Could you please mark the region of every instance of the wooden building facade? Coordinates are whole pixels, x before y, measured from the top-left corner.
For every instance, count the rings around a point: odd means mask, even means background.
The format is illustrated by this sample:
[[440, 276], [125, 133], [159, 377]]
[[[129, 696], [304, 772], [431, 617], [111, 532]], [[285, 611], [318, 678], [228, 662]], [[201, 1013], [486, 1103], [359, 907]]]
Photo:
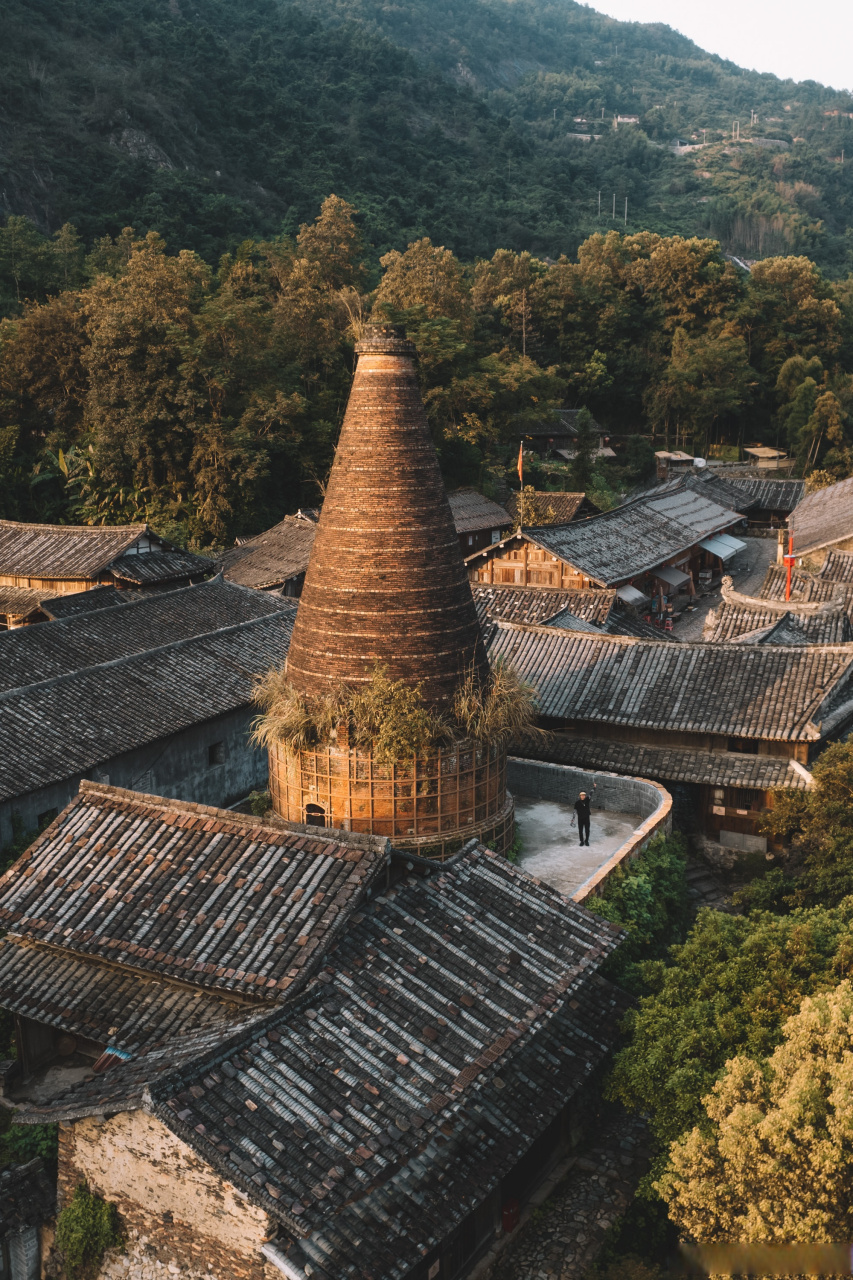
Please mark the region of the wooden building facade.
[[[565, 753], [555, 761], [649, 777], [672, 789], [681, 783], [692, 787], [692, 806], [706, 835], [734, 848], [766, 848], [757, 815], [772, 804], [772, 790], [782, 787], [799, 789], [810, 785], [809, 765], [830, 741], [838, 739], [853, 726], [853, 645], [670, 644], [626, 637], [562, 631], [550, 626], [528, 626], [498, 621], [488, 635], [490, 658], [510, 661], [521, 676], [536, 686], [543, 726], [556, 731]], [[532, 744], [532, 755], [551, 749]]]

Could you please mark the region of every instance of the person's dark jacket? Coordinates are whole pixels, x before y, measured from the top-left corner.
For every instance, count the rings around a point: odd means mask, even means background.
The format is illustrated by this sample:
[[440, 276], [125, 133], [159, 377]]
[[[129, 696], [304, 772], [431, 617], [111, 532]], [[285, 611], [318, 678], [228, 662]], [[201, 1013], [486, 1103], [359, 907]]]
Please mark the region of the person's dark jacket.
[[578, 798], [574, 806], [579, 821], [589, 821], [590, 817], [591, 800], [588, 795], [585, 799]]

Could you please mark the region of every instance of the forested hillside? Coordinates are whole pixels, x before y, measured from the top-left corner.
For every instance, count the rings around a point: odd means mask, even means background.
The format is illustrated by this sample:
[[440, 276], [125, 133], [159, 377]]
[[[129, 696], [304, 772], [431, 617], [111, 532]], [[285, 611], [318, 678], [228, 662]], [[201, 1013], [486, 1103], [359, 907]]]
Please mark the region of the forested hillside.
[[[357, 206], [374, 257], [426, 234], [468, 260], [504, 247], [553, 256], [574, 252], [587, 234], [611, 224], [614, 204], [621, 229], [718, 236], [728, 250], [750, 257], [806, 252], [834, 275], [846, 275], [853, 264], [853, 172], [839, 157], [853, 142], [850, 99], [826, 89], [746, 72], [709, 55], [666, 27], [617, 23], [569, 0], [412, 0], [390, 7], [373, 0], [245, 0], [227, 5], [223, 0], [7, 0], [0, 10], [0, 158], [4, 213], [29, 216], [46, 233], [72, 222], [86, 243], [128, 225], [161, 233], [173, 247], [193, 248], [209, 262], [247, 236], [294, 232], [332, 190]], [[677, 140], [706, 148], [677, 156], [670, 145]], [[618, 114], [639, 116], [639, 124], [613, 125]], [[740, 142], [729, 142], [734, 119], [740, 120]]]
[[726, 260], [714, 241], [642, 233], [593, 235], [576, 254], [551, 262], [503, 248], [471, 265], [426, 238], [382, 256], [379, 282], [371, 288], [372, 267], [354, 208], [332, 196], [295, 237], [246, 240], [214, 270], [196, 253], [165, 242], [155, 233], [101, 238], [88, 255], [70, 226], [47, 238], [19, 217], [0, 230], [0, 246], [25, 282], [13, 316], [0, 323], [0, 509], [6, 517], [94, 523], [146, 519], [178, 541], [209, 547], [261, 529], [298, 506], [317, 503], [330, 466], [351, 379], [354, 342], [369, 315], [405, 324], [419, 350], [422, 389], [447, 482], [499, 486], [513, 474], [520, 436], [564, 405], [589, 407], [605, 429], [620, 437], [620, 457], [604, 469], [554, 463], [528, 477], [541, 485], [588, 489], [604, 507], [643, 477], [652, 455], [649, 437], [706, 455], [722, 444], [778, 443], [793, 450], [804, 473], [853, 473], [853, 299], [849, 281], [835, 286], [805, 257], [769, 258], [745, 273]]

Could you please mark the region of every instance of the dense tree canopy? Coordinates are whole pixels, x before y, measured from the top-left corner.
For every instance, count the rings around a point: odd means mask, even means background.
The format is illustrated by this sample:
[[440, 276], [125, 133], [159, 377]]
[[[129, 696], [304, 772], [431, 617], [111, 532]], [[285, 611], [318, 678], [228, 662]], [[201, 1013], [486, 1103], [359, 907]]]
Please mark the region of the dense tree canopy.
[[701, 1099], [710, 1091], [729, 1059], [740, 1052], [764, 1058], [778, 1045], [785, 1020], [797, 1011], [803, 996], [830, 988], [853, 972], [853, 900], [847, 899], [836, 908], [797, 909], [785, 916], [763, 913], [746, 916], [703, 910], [684, 943], [673, 948], [666, 961], [649, 961], [642, 970], [647, 992], [629, 1015], [629, 1043], [617, 1055], [611, 1086], [613, 1094], [629, 1106], [649, 1113], [655, 1136], [665, 1146], [679, 1138], [701, 1118]]
[[572, 467], [553, 464], [528, 476], [539, 487], [589, 489], [603, 508], [649, 473], [651, 446], [628, 444], [640, 434], [705, 455], [724, 444], [780, 443], [792, 447], [803, 468], [837, 478], [853, 471], [853, 314], [850, 291], [828, 282], [808, 259], [768, 260], [749, 275], [731, 266], [715, 242], [643, 233], [594, 235], [571, 257], [550, 261], [505, 249], [469, 265], [425, 235], [381, 257], [379, 283], [370, 289], [370, 255], [360, 214], [334, 194], [294, 236], [245, 241], [212, 268], [198, 253], [126, 227], [117, 237], [99, 237], [87, 254], [73, 226], [47, 237], [22, 217], [0, 228], [0, 285], [11, 313], [0, 324], [0, 501], [7, 517], [114, 522], [145, 517], [175, 539], [209, 547], [258, 530], [296, 507], [318, 502], [348, 394], [356, 337], [370, 315], [403, 323], [418, 347], [423, 394], [448, 483], [503, 484], [525, 432], [553, 420], [558, 407], [585, 408], [621, 443], [616, 463], [602, 464], [592, 456], [598, 440], [592, 427]]
[[671, 1166], [657, 1184], [673, 1219], [687, 1237], [703, 1242], [830, 1243], [849, 1241], [853, 1227], [853, 1106], [853, 986], [845, 980], [832, 991], [806, 999], [783, 1028], [782, 1041], [765, 1063], [740, 1053], [732, 1058], [703, 1105], [707, 1118], [672, 1147]]

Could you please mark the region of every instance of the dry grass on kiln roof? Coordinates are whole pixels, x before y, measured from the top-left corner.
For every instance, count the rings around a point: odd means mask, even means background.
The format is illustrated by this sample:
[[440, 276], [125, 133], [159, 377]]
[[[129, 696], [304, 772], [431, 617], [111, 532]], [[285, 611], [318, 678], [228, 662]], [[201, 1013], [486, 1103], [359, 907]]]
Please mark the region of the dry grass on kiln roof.
[[460, 682], [449, 711], [441, 712], [425, 707], [421, 685], [391, 680], [385, 668], [377, 665], [369, 682], [359, 687], [342, 685], [331, 695], [308, 698], [293, 688], [284, 669], [271, 669], [259, 680], [253, 700], [263, 709], [253, 724], [253, 742], [268, 748], [281, 743], [296, 751], [336, 741], [339, 725], [347, 725], [349, 746], [372, 751], [378, 763], [392, 763], [425, 755], [460, 738], [504, 746], [521, 733], [540, 732], [534, 727], [538, 709], [534, 687], [522, 681], [511, 667], [497, 662], [484, 685], [472, 669]]

